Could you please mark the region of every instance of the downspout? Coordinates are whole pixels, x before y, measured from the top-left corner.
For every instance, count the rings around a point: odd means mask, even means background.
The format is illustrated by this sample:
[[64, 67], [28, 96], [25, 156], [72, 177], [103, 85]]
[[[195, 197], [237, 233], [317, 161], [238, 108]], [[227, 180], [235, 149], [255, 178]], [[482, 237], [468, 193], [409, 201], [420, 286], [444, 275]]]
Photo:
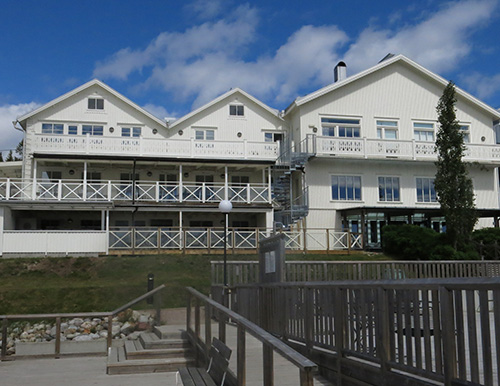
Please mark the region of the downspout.
[[25, 175], [25, 170], [26, 150], [26, 131], [21, 127], [22, 128], [17, 127], [18, 120], [14, 120], [16, 121], [12, 121], [12, 122], [14, 129], [15, 129], [22, 132], [23, 134], [23, 152], [22, 156], [23, 160], [22, 167], [22, 178], [24, 181]]

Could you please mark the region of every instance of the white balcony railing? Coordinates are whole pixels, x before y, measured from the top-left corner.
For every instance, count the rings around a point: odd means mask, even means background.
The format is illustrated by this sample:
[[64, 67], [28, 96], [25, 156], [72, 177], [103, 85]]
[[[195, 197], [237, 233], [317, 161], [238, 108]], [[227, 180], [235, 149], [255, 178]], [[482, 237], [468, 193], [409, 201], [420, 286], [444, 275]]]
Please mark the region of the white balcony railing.
[[[369, 159], [378, 158], [394, 158], [412, 160], [428, 160], [433, 161], [437, 160], [437, 154], [434, 142], [420, 142], [413, 140], [409, 141], [397, 140], [389, 140], [358, 138], [339, 138], [318, 136], [316, 139], [316, 155], [333, 155], [341, 157], [360, 158], [365, 158]], [[466, 144], [466, 148], [464, 160], [500, 164], [500, 145]]]
[[119, 155], [167, 158], [231, 159], [254, 160], [269, 160], [274, 161], [278, 155], [278, 144], [273, 142], [237, 141], [210, 141], [187, 139], [130, 138], [95, 136], [71, 136], [36, 134], [35, 139], [34, 152], [41, 154], [64, 154], [87, 155]]
[[271, 190], [269, 185], [264, 183], [239, 184], [191, 183], [138, 182], [134, 184], [132, 181], [110, 181], [96, 182], [71, 180], [41, 181], [14, 179], [0, 179], [0, 200], [15, 201], [24, 200], [47, 201], [83, 201], [96, 202], [125, 201], [179, 203], [183, 202], [198, 203], [217, 203], [225, 199], [229, 200], [234, 203], [258, 204], [271, 203]]

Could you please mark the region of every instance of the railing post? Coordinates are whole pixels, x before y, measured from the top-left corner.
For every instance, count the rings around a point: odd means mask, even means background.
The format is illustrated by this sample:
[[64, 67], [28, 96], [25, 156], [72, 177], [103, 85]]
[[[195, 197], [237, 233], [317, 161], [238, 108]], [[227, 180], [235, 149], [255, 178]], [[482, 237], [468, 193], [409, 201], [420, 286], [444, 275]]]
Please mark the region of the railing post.
[[110, 314], [108, 316], [108, 326], [107, 345], [107, 349], [111, 348], [112, 345], [113, 333], [112, 329], [113, 325], [113, 316], [114, 315]]
[[188, 334], [191, 327], [191, 310], [192, 300], [192, 296], [190, 292], [188, 292], [187, 295], [187, 299], [186, 318], [186, 331], [188, 331]]
[[247, 159], [248, 157], [248, 150], [247, 141], [246, 139], [243, 141], [244, 145], [244, 159]]
[[[223, 312], [219, 312], [219, 323], [218, 327], [219, 339], [220, 340], [224, 343], [226, 343], [226, 318]], [[224, 292], [222, 295], [223, 297], [223, 302], [224, 300], [225, 296]], [[225, 291], [225, 289], [226, 288], [222, 287], [223, 289], [221, 290]]]
[[273, 349], [265, 343], [263, 343], [263, 386], [274, 386], [274, 372], [273, 353]]
[[57, 197], [58, 201], [61, 201], [62, 195], [62, 180], [58, 180], [58, 185], [57, 183], [58, 188], [58, 192]]
[[204, 181], [202, 184], [202, 203], [205, 203], [206, 197], [206, 184]]
[[367, 138], [365, 137], [363, 137], [363, 154], [365, 159], [369, 158], [368, 157], [367, 150]]
[[159, 202], [159, 195], [160, 197], [159, 190], [159, 181], [156, 181], [155, 190], [155, 201], [158, 202]]
[[210, 352], [212, 337], [211, 320], [211, 309], [208, 303], [205, 303], [205, 359], [208, 361], [209, 356]]
[[439, 289], [441, 313], [442, 323], [447, 327], [442, 330], [443, 352], [444, 383], [445, 386], [452, 386], [453, 380], [457, 377], [455, 333], [455, 328], [453, 304], [453, 295], [451, 290], [449, 290], [442, 285]]
[[86, 135], [86, 154], [89, 154], [90, 150], [90, 135], [88, 132]]
[[10, 178], [7, 178], [6, 185], [6, 200], [9, 200], [10, 196]]
[[55, 358], [59, 358], [60, 357], [61, 341], [61, 319], [62, 318], [58, 317], [56, 319], [56, 331], [55, 350]]
[[4, 317], [2, 324], [2, 344], [0, 360], [5, 361], [7, 356], [7, 344], [8, 334], [7, 336], [8, 319]]
[[345, 297], [343, 296], [344, 290], [338, 287], [334, 289], [335, 300], [334, 301], [335, 306], [334, 311], [334, 325], [335, 347], [337, 352], [336, 377], [336, 386], [342, 386], [342, 362], [344, 349], [345, 329], [345, 319], [347, 304]]
[[108, 182], [107, 197], [108, 201], [111, 201], [112, 197], [112, 187], [111, 182], [109, 179]]
[[247, 200], [247, 204], [250, 204], [251, 202], [251, 195], [250, 184], [247, 184], [246, 188]]
[[308, 287], [304, 286], [304, 290], [305, 292], [304, 297], [305, 303], [304, 324], [305, 336], [305, 340], [307, 355], [309, 355], [312, 353], [314, 334], [313, 327], [314, 329], [314, 313], [313, 292], [313, 288]]
[[310, 369], [308, 368], [304, 369], [300, 369], [300, 386], [312, 386], [314, 385], [314, 381], [312, 373]]
[[198, 343], [200, 339], [200, 302], [198, 297], [196, 297], [195, 300], [195, 324], [194, 328], [195, 334], [195, 356], [196, 366], [200, 366], [200, 357], [198, 347]]
[[389, 300], [388, 291], [392, 291], [382, 288], [378, 288], [377, 292], [378, 298], [378, 304], [376, 308], [376, 313], [377, 317], [376, 322], [376, 339], [377, 355], [380, 359], [381, 371], [382, 380], [387, 378], [386, 374], [390, 369], [388, 363], [390, 359], [390, 332], [391, 334], [390, 326], [394, 326], [391, 323], [391, 317], [393, 320], [393, 315], [389, 314]]
[[246, 386], [246, 335], [244, 327], [238, 323], [237, 330], [237, 386]]

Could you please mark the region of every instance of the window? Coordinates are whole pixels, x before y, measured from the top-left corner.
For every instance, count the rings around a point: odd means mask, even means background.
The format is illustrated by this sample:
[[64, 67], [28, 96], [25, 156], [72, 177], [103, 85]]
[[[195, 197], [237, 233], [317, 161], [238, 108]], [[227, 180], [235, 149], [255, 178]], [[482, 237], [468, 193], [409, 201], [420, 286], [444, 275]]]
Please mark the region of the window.
[[141, 127], [131, 127], [133, 128], [127, 127], [122, 127], [121, 130], [121, 136], [124, 137], [140, 137], [141, 135]]
[[69, 127], [68, 125], [68, 134], [71, 135], [77, 135], [78, 133], [78, 126], [74, 125], [70, 125]]
[[283, 134], [281, 133], [265, 132], [267, 133], [264, 133], [265, 138], [265, 142], [278, 142], [283, 140]]
[[103, 126], [95, 125], [82, 125], [82, 134], [85, 135], [90, 134], [88, 135], [95, 136], [102, 136], [103, 134]]
[[398, 122], [396, 121], [384, 121], [378, 120], [376, 121], [377, 127], [377, 138], [382, 139], [387, 139], [394, 140], [398, 139]]
[[356, 138], [360, 137], [360, 119], [335, 118], [321, 117], [322, 133], [323, 136], [340, 137], [356, 137]]
[[348, 201], [361, 200], [361, 176], [332, 176], [332, 200], [346, 200]]
[[[100, 182], [101, 180], [101, 172], [95, 172], [87, 171], [86, 176], [87, 183], [88, 182]], [[82, 171], [82, 181], [83, 179], [84, 174]]]
[[416, 180], [417, 202], [437, 202], [436, 192], [434, 186], [434, 178], [417, 178]]
[[45, 181], [56, 182], [62, 178], [62, 172], [60, 171], [43, 171], [42, 174], [42, 180]]
[[379, 191], [379, 200], [388, 202], [391, 201], [396, 202], [400, 201], [400, 186], [399, 177], [378, 177]]
[[465, 124], [460, 124], [460, 132], [461, 132], [465, 143], [470, 143], [470, 126]]
[[100, 98], [89, 98], [88, 101], [88, 109], [95, 110], [103, 110], [104, 108], [104, 99]]
[[416, 141], [429, 142], [434, 142], [434, 124], [432, 123], [417, 123], [416, 121], [413, 125], [414, 129], [414, 138]]
[[64, 125], [62, 124], [57, 124], [43, 123], [42, 126], [42, 133], [45, 134], [63, 134], [64, 130]]
[[244, 106], [242, 105], [231, 105], [229, 106], [230, 116], [244, 116]]
[[214, 140], [214, 135], [215, 131], [214, 130], [204, 129], [196, 129], [195, 132], [195, 136], [196, 140]]
[[231, 183], [234, 185], [245, 185], [249, 183], [249, 177], [247, 176], [232, 176], [231, 179]]

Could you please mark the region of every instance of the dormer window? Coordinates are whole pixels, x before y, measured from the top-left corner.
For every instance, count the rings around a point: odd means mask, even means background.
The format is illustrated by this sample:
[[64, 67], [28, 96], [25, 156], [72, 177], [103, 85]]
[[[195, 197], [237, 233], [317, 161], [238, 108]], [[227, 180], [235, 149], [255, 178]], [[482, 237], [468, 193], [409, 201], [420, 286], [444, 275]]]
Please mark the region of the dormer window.
[[62, 135], [64, 131], [64, 126], [63, 124], [59, 124], [43, 123], [42, 126], [42, 134], [57, 134]]
[[103, 110], [104, 108], [104, 99], [100, 98], [88, 98], [88, 109], [91, 110]]
[[244, 106], [242, 105], [230, 105], [229, 108], [230, 116], [239, 116], [243, 117], [244, 115]]

